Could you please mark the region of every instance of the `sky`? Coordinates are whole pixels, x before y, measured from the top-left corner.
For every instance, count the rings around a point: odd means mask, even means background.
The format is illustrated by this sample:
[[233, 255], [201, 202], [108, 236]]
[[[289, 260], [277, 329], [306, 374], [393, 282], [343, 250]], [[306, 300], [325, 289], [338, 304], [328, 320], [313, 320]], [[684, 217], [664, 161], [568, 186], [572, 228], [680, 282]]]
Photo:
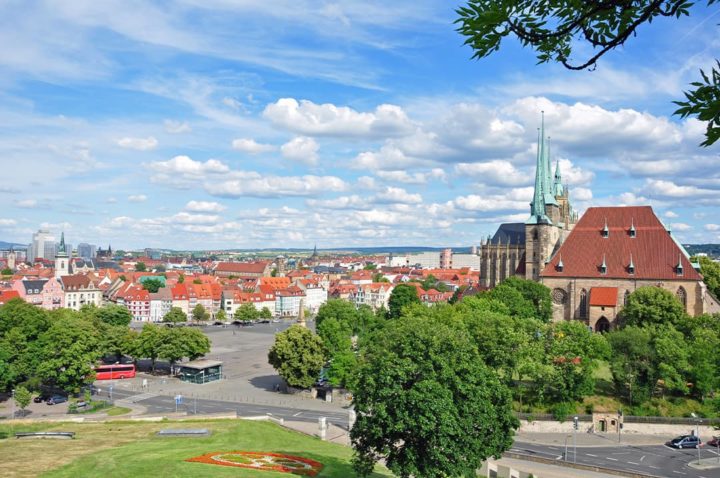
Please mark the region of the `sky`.
[[540, 112], [544, 110], [553, 163], [558, 162], [573, 205], [581, 213], [590, 206], [651, 205], [678, 238], [685, 243], [720, 242], [720, 164], [717, 147], [700, 148], [705, 125], [673, 116], [674, 104], [703, 68], [712, 67], [720, 45], [718, 7], [695, 6], [687, 19], [661, 19], [643, 27], [624, 47], [603, 57], [594, 71], [569, 71], [556, 64], [538, 65], [533, 52], [508, 39], [490, 58], [475, 61], [453, 23], [459, 3], [442, 0], [349, 1], [315, 0], [40, 1], [8, 0], [0, 3], [0, 190], [0, 240], [27, 244], [35, 230], [45, 227], [73, 244], [85, 242], [125, 249], [148, 247], [187, 249], [379, 246], [471, 246], [494, 232], [500, 222], [523, 222], [529, 215]]

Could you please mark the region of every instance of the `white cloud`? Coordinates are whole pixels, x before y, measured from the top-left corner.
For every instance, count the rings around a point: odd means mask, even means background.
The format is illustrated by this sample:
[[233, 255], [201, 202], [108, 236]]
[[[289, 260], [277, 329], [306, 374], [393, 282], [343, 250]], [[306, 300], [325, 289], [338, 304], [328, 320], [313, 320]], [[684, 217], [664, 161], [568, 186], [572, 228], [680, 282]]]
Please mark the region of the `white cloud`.
[[455, 166], [455, 172], [462, 176], [468, 176], [482, 178], [483, 182], [486, 183], [509, 186], [515, 186], [529, 184], [533, 183], [533, 177], [526, 172], [520, 172], [511, 162], [504, 160], [493, 160], [493, 161], [470, 163], [460, 163]]
[[664, 180], [647, 179], [644, 190], [647, 194], [667, 198], [691, 198], [712, 197], [717, 196], [717, 191], [699, 188], [695, 186], [691, 186], [679, 185], [672, 181]]
[[8, 227], [15, 226], [17, 223], [17, 221], [13, 219], [0, 219], [0, 227]]
[[669, 210], [665, 212], [664, 216], [668, 218], [675, 218], [680, 217], [676, 213], [670, 210]]
[[706, 224], [704, 225], [704, 229], [708, 231], [720, 231], [720, 225], [718, 224], [714, 224], [710, 223], [712, 224]]
[[244, 138], [232, 140], [232, 147], [233, 149], [251, 154], [256, 154], [263, 153], [275, 150], [277, 148], [271, 144], [267, 144], [257, 143], [254, 139]]
[[172, 120], [164, 120], [164, 127], [166, 132], [172, 134], [177, 134], [188, 133], [192, 131], [191, 125], [187, 122], [183, 122]]
[[404, 170], [386, 171], [377, 171], [376, 173], [379, 178], [388, 181], [393, 181], [408, 184], [424, 184], [433, 179], [445, 181], [446, 177], [446, 174], [442, 168], [434, 168], [430, 171], [426, 172], [417, 172], [411, 174]]
[[234, 110], [238, 111], [244, 108], [242, 103], [238, 100], [234, 98], [230, 97], [225, 97], [222, 99], [222, 103], [227, 106]]
[[346, 190], [348, 186], [346, 182], [335, 176], [315, 176], [311, 175], [299, 176], [260, 176], [256, 172], [254, 176], [240, 179], [223, 180], [205, 184], [205, 189], [209, 194], [221, 197], [272, 197], [295, 196], [314, 196], [326, 192], [337, 192]]
[[375, 202], [392, 203], [418, 204], [422, 202], [422, 195], [415, 193], [408, 193], [404, 188], [388, 187], [375, 195]]
[[119, 139], [117, 142], [118, 145], [124, 148], [137, 150], [142, 151], [146, 151], [155, 149], [159, 144], [156, 138], [151, 136], [147, 138], [135, 138], [127, 137]]
[[152, 182], [162, 183], [181, 188], [187, 188], [212, 176], [218, 176], [230, 173], [230, 168], [220, 161], [213, 159], [208, 160], [204, 162], [200, 161], [196, 161], [185, 155], [174, 156], [171, 160], [152, 162], [144, 165], [154, 173], [151, 177]]
[[301, 136], [298, 136], [281, 146], [281, 152], [284, 158], [304, 163], [310, 165], [316, 165], [318, 162], [318, 155], [319, 145], [313, 138]]
[[128, 200], [135, 203], [144, 202], [147, 200], [147, 196], [143, 194], [139, 194], [137, 195], [132, 195], [128, 196]]
[[318, 136], [359, 137], [376, 137], [383, 138], [408, 134], [412, 131], [412, 124], [404, 111], [399, 106], [384, 104], [377, 106], [374, 112], [359, 112], [345, 106], [339, 107], [332, 104], [316, 104], [308, 100], [303, 100], [299, 102], [293, 98], [281, 98], [274, 103], [268, 104], [263, 112], [263, 116], [274, 124], [300, 134]]
[[23, 200], [17, 200], [15, 201], [15, 205], [20, 208], [24, 208], [29, 209], [36, 208], [39, 206], [39, 202], [35, 199], [25, 199]]
[[572, 200], [583, 201], [590, 201], [593, 197], [592, 190], [588, 188], [579, 187], [575, 187], [570, 190], [570, 194], [572, 195]]
[[462, 210], [483, 212], [515, 210], [523, 210], [529, 208], [527, 200], [512, 200], [501, 197], [484, 197], [472, 194], [470, 195], [457, 197], [453, 202], [455, 206]]
[[357, 209], [369, 209], [372, 203], [367, 199], [362, 198], [356, 194], [351, 196], [342, 196], [326, 200], [308, 199], [307, 204], [312, 207], [316, 208], [327, 209], [350, 210]]
[[408, 157], [404, 152], [394, 145], [384, 145], [378, 152], [363, 152], [357, 155], [350, 167], [357, 169], [380, 170], [395, 170], [424, 165], [423, 161], [416, 158]]
[[192, 214], [185, 212], [181, 212], [176, 214], [170, 218], [174, 223], [183, 224], [214, 224], [220, 221], [220, 216], [216, 215], [198, 214]]
[[191, 200], [185, 205], [185, 210], [192, 212], [211, 212], [218, 213], [223, 211], [227, 208], [225, 206], [217, 202], [205, 201], [199, 201]]
[[670, 225], [672, 230], [677, 231], [688, 231], [688, 230], [692, 229], [692, 226], [685, 223], [673, 223], [671, 224]]

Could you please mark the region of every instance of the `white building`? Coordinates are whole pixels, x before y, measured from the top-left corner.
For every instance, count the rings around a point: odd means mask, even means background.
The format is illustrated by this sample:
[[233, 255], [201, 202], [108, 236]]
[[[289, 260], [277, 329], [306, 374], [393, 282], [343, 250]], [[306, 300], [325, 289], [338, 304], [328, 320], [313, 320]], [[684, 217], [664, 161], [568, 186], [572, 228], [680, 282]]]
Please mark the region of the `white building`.
[[78, 310], [84, 305], [90, 305], [101, 306], [102, 300], [102, 292], [94, 282], [87, 275], [69, 275], [60, 277], [60, 282], [64, 292], [64, 306], [69, 309]]
[[408, 256], [408, 262], [411, 267], [419, 264], [421, 268], [426, 269], [433, 269], [440, 268], [440, 252], [425, 252], [417, 254]]
[[305, 291], [306, 299], [304, 304], [306, 309], [310, 310], [312, 313], [316, 313], [323, 304], [327, 302], [328, 298], [328, 291], [318, 284], [311, 281], [298, 281], [298, 287]]
[[79, 243], [77, 246], [77, 256], [81, 258], [90, 260], [95, 258], [96, 254], [96, 246], [91, 244], [85, 243]]
[[296, 286], [291, 286], [288, 288], [275, 291], [275, 314], [282, 317], [295, 317], [299, 315], [300, 305], [301, 300], [306, 299], [305, 292]]
[[458, 254], [454, 253], [452, 256], [452, 268], [457, 269], [466, 268], [470, 268], [471, 270], [478, 271], [480, 270], [480, 256], [476, 254]]
[[55, 236], [51, 234], [48, 230], [42, 230], [42, 229], [33, 235], [32, 241], [28, 248], [27, 260], [32, 263], [38, 258], [41, 258], [49, 260], [54, 260], [56, 253], [56, 241]]
[[171, 289], [167, 287], [161, 287], [157, 293], [149, 293], [150, 303], [150, 322], [161, 322], [166, 314], [170, 311], [173, 305], [173, 295]]

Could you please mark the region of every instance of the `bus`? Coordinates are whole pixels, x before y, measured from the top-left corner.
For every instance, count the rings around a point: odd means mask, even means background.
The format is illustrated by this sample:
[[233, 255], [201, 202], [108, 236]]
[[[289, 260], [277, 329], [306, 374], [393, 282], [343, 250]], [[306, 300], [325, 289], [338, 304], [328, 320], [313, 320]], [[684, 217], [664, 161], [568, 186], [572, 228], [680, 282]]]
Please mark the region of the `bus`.
[[95, 367], [96, 376], [95, 379], [98, 380], [123, 379], [128, 378], [134, 378], [136, 374], [136, 369], [134, 364], [116, 364], [112, 365], [101, 365]]

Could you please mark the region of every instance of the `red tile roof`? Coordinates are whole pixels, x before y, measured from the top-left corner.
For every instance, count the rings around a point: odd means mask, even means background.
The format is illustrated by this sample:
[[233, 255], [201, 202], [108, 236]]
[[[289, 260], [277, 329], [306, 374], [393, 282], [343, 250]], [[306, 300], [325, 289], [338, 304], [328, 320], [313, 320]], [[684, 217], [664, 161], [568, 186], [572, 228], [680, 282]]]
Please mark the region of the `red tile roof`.
[[[637, 207], [599, 207], [589, 208], [575, 226], [561, 247], [541, 273], [542, 277], [628, 278], [658, 280], [701, 280], [700, 274], [694, 270], [681, 246], [676, 242], [649, 206]], [[680, 276], [675, 270], [679, 260], [684, 272]], [[602, 232], [606, 222], [609, 230], [609, 236], [604, 238]], [[605, 275], [600, 271], [604, 256], [607, 269]], [[631, 256], [634, 267], [634, 274], [630, 273], [629, 267]], [[636, 235], [633, 239], [630, 235], [631, 226], [635, 227]], [[562, 272], [557, 267], [561, 259], [563, 264]]]
[[10, 300], [14, 298], [19, 298], [20, 296], [18, 291], [14, 290], [4, 290], [0, 291], [0, 305], [4, 304]]
[[618, 287], [592, 287], [590, 294], [590, 306], [602, 306], [613, 307], [617, 306]]
[[261, 261], [257, 262], [252, 262], [248, 263], [238, 262], [221, 262], [217, 264], [215, 271], [235, 273], [239, 275], [246, 273], [260, 274], [264, 273], [269, 262], [265, 261]]

